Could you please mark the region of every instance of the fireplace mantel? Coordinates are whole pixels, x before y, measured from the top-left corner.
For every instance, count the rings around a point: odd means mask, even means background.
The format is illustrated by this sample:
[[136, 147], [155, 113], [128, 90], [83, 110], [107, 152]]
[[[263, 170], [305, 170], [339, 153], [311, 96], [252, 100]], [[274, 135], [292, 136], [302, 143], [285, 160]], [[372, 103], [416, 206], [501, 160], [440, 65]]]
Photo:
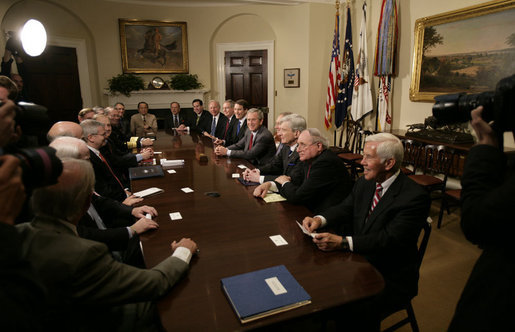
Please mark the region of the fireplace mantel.
[[174, 101], [178, 102], [184, 108], [191, 107], [191, 104], [194, 99], [201, 99], [205, 104], [207, 101], [209, 90], [190, 90], [186, 91], [178, 90], [142, 90], [131, 92], [130, 98], [122, 94], [111, 95], [107, 90], [105, 93], [108, 97], [109, 106], [114, 106], [115, 103], [120, 102], [124, 104], [127, 110], [136, 110], [139, 102], [144, 101], [148, 103], [150, 109], [167, 109], [170, 107], [170, 103]]

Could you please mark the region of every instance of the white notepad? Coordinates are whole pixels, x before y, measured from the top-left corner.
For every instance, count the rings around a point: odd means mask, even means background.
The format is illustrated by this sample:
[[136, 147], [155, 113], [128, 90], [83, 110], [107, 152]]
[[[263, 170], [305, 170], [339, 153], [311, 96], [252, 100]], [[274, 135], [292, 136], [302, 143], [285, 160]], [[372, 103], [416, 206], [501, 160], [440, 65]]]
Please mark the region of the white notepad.
[[147, 189], [134, 193], [133, 194], [138, 197], [146, 197], [155, 194], [164, 192], [164, 190], [156, 187], [152, 187]]

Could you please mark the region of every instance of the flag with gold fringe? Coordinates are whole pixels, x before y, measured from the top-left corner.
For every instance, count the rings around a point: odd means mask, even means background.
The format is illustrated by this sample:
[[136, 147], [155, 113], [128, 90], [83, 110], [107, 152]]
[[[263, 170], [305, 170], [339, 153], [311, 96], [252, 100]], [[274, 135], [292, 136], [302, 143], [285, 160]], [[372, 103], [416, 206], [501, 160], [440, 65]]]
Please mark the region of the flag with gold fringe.
[[366, 2], [364, 2], [362, 7], [363, 17], [361, 22], [359, 46], [358, 57], [356, 63], [354, 86], [352, 100], [351, 114], [354, 121], [359, 121], [369, 114], [373, 111], [373, 107], [370, 83], [369, 84], [368, 64], [366, 34]]
[[392, 75], [395, 75], [396, 67], [397, 45], [398, 33], [396, 0], [383, 0], [378, 28], [374, 66], [374, 75], [379, 77], [378, 104], [378, 112], [376, 120], [376, 130], [383, 131], [389, 131], [391, 128], [391, 107]]
[[326, 129], [332, 128], [332, 120], [333, 122], [332, 114], [335, 109], [339, 79], [340, 65], [340, 47], [339, 24], [339, 3], [337, 0], [336, 7], [336, 12], [334, 34], [331, 54], [331, 58], [329, 70], [329, 74], [326, 100], [324, 121]]
[[354, 58], [352, 46], [352, 37], [351, 14], [348, 1], [347, 3], [346, 28], [345, 33], [345, 37], [341, 65], [341, 71], [337, 102], [335, 112], [335, 125], [338, 129], [345, 120], [349, 109], [352, 104], [352, 96], [354, 84]]

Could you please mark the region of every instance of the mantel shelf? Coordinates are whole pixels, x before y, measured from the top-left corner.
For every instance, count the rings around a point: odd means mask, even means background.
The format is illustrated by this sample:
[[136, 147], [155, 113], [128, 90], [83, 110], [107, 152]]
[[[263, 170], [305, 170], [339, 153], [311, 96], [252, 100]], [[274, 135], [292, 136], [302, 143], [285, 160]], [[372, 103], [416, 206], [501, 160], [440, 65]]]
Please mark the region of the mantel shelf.
[[179, 90], [148, 90], [132, 91], [130, 97], [120, 94], [111, 95], [107, 89], [103, 93], [108, 96], [109, 105], [114, 106], [115, 103], [120, 102], [124, 104], [126, 109], [131, 110], [136, 110], [139, 102], [143, 101], [148, 103], [150, 109], [167, 109], [170, 107], [170, 103], [176, 101], [183, 107], [191, 107], [191, 102], [195, 99], [201, 99], [205, 104], [209, 91], [210, 90], [189, 90], [185, 91]]

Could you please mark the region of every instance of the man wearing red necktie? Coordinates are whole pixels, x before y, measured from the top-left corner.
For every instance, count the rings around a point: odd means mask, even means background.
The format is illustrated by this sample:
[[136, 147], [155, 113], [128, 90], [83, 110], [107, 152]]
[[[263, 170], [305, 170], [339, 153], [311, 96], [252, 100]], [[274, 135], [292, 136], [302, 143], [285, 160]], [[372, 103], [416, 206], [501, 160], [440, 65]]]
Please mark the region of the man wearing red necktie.
[[247, 124], [248, 130], [245, 134], [245, 136], [236, 143], [227, 147], [220, 146], [216, 147], [215, 152], [217, 156], [225, 156], [244, 159], [248, 160], [255, 165], [262, 165], [268, 163], [275, 153], [276, 149], [272, 134], [270, 132], [266, 127], [262, 126], [263, 122], [263, 112], [253, 107], [247, 113]]
[[385, 289], [371, 301], [367, 314], [375, 322], [377, 328], [382, 317], [400, 305], [405, 305], [417, 294], [418, 284], [418, 252], [417, 243], [420, 232], [428, 216], [431, 199], [426, 191], [400, 171], [404, 152], [402, 142], [390, 133], [381, 133], [367, 137], [364, 149], [362, 164], [364, 169], [364, 176], [358, 179], [351, 193], [343, 202], [324, 211], [314, 217], [306, 217], [303, 222], [304, 227], [311, 233], [325, 226], [335, 230], [336, 234], [326, 232], [318, 233], [313, 241], [322, 251], [344, 250], [364, 255], [369, 261], [385, 278]]

